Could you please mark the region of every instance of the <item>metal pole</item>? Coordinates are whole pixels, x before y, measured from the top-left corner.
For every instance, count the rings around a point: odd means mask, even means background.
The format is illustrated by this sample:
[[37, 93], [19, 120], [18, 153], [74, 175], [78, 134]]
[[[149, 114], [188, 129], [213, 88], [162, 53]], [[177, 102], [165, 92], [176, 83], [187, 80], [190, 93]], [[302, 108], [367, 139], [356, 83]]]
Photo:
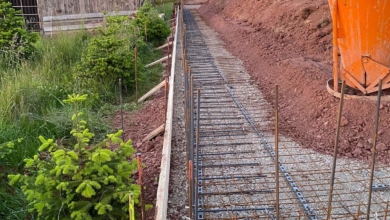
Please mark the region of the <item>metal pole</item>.
[[278, 85], [276, 85], [275, 92], [276, 98], [275, 109], [275, 174], [276, 190], [275, 188], [276, 196], [276, 219], [279, 220], [280, 215], [279, 210], [279, 151], [278, 140], [279, 142], [278, 135], [278, 110], [279, 112], [278, 106], [279, 92]]
[[[189, 132], [190, 128], [189, 117], [189, 83], [188, 76], [186, 70], [185, 61], [183, 58], [183, 69], [185, 88], [185, 121], [186, 145], [186, 153], [187, 161], [186, 159], [187, 171], [187, 178], [188, 194], [188, 198], [190, 198], [190, 162], [189, 164], [190, 158], [190, 154], [189, 156], [190, 150], [190, 136]], [[189, 200], [189, 202], [189, 207], [191, 204]], [[183, 53], [183, 57], [184, 59], [184, 55]]]
[[369, 219], [370, 215], [371, 203], [372, 192], [372, 188], [374, 173], [376, 153], [376, 148], [378, 132], [379, 123], [380, 111], [381, 98], [382, 88], [382, 78], [379, 82], [378, 95], [377, 106], [376, 113], [375, 130], [373, 143], [371, 159], [370, 179], [368, 187], [369, 187], [368, 203], [367, 212], [366, 218]]
[[336, 136], [335, 141], [334, 150], [333, 161], [331, 179], [331, 183], [329, 193], [328, 203], [328, 207], [327, 220], [330, 220], [331, 216], [331, 212], [333, 193], [333, 189], [335, 176], [336, 168], [337, 157], [339, 144], [340, 128], [342, 114], [344, 99], [345, 81], [342, 82], [341, 95], [339, 109], [337, 124]]
[[124, 129], [123, 114], [123, 105], [122, 90], [122, 86], [121, 77], [119, 80], [119, 89], [120, 103], [120, 107], [121, 121], [122, 137], [122, 141], [124, 141]]
[[193, 205], [194, 191], [193, 172], [193, 168], [194, 166], [192, 162], [194, 161], [194, 114], [193, 110], [194, 108], [193, 97], [194, 99], [193, 92], [193, 77], [191, 73], [189, 66], [188, 68], [188, 74], [190, 78], [190, 94], [189, 98], [190, 102], [189, 105], [190, 109], [189, 114], [190, 112], [190, 158], [191, 162], [190, 167], [191, 174], [190, 178], [190, 192], [191, 190], [189, 201], [190, 199], [190, 216], [194, 215], [193, 214]]
[[195, 204], [194, 219], [197, 219], [198, 217], [198, 187], [199, 181], [198, 183], [199, 175], [199, 167], [198, 169], [199, 163], [199, 158], [200, 150], [199, 145], [200, 141], [199, 138], [200, 120], [200, 90], [198, 87], [197, 92], [197, 115], [196, 134], [196, 166], [195, 173], [196, 171], [195, 186]]
[[137, 68], [137, 47], [135, 47], [134, 50], [134, 58], [135, 56], [134, 60], [135, 64], [134, 63], [135, 76], [135, 80], [136, 92], [135, 96], [136, 94], [136, 100], [138, 100], [138, 83]]
[[356, 219], [358, 219], [359, 220], [360, 216], [361, 203], [360, 205], [359, 203], [358, 210], [358, 211]]
[[165, 117], [164, 118], [164, 122], [166, 122], [167, 104], [168, 106], [168, 94], [169, 88], [168, 77], [166, 77], [165, 80], [165, 91], [164, 95], [165, 93], [164, 106], [164, 113]]
[[141, 219], [144, 220], [145, 220], [145, 216], [146, 217], [144, 212], [145, 212], [144, 198], [143, 185], [142, 179], [143, 173], [142, 164], [141, 153], [137, 153], [138, 171], [139, 179], [140, 191], [140, 195], [141, 213]]

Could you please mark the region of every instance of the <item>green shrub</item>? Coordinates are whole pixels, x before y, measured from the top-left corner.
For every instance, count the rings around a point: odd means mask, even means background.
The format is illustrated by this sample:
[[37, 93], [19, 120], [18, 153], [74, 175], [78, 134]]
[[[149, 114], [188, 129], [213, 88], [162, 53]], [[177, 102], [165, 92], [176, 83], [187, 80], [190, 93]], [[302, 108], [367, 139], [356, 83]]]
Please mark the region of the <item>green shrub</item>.
[[3, 59], [7, 59], [8, 63], [12, 63], [19, 60], [21, 58], [25, 58], [29, 56], [34, 52], [34, 48], [33, 44], [38, 40], [39, 34], [30, 32], [25, 28], [25, 25], [23, 17], [16, 15], [21, 13], [20, 11], [16, 11], [9, 2], [4, 0], [0, 0], [0, 53]]
[[159, 46], [164, 43], [166, 39], [170, 33], [170, 27], [158, 16], [158, 12], [150, 3], [146, 3], [138, 9], [137, 16], [133, 19], [131, 23], [132, 27], [137, 29], [140, 35], [144, 37], [147, 42], [151, 42], [155, 46]]
[[[99, 35], [91, 40], [88, 46], [87, 52], [83, 54], [81, 62], [77, 65], [74, 77], [76, 82], [78, 83], [79, 92], [90, 92], [99, 93], [106, 90], [112, 91], [118, 83], [119, 78], [122, 78], [122, 83], [131, 91], [135, 89], [134, 52], [134, 46], [136, 45], [143, 46], [143, 41], [139, 38], [128, 28], [128, 17], [114, 16], [111, 17], [107, 17], [104, 25], [98, 29]], [[143, 67], [138, 58], [137, 60], [137, 67], [140, 73]], [[138, 78], [141, 78], [141, 74], [138, 74]]]
[[122, 131], [112, 134], [108, 134], [106, 139], [96, 144], [91, 144], [90, 140], [95, 136], [86, 127], [86, 121], [82, 120], [82, 114], [79, 110], [79, 103], [85, 100], [87, 96], [72, 95], [64, 102], [73, 103], [75, 112], [72, 118], [75, 128], [70, 132], [74, 138], [73, 143], [59, 143], [52, 139], [46, 139], [40, 135], [41, 146], [39, 148], [39, 153], [30, 159], [26, 159], [25, 174], [8, 175], [11, 184], [20, 183], [23, 192], [29, 202], [29, 212], [36, 212], [39, 218], [44, 219], [128, 219], [128, 204], [129, 194], [132, 193], [137, 203], [140, 190], [139, 186], [134, 184], [130, 176], [137, 167], [136, 160], [128, 161], [133, 155], [135, 151], [131, 145], [131, 141], [123, 142], [120, 138]]

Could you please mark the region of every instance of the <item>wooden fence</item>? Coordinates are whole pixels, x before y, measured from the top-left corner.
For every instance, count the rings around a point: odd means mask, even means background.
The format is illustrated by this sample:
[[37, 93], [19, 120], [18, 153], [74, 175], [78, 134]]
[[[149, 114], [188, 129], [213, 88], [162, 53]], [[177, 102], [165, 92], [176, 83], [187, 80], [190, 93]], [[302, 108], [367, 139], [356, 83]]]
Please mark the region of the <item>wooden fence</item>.
[[127, 11], [133, 11], [141, 5], [144, 0], [7, 0], [12, 3], [13, 7], [18, 10], [21, 10], [24, 17], [30, 29], [40, 30], [43, 29], [43, 25], [44, 17], [53, 17], [60, 16], [73, 15], [80, 15], [97, 13], [106, 12], [114, 12], [118, 11], [122, 12]]
[[122, 11], [131, 11], [136, 9], [138, 5], [139, 0], [37, 0], [39, 9], [40, 17], [50, 16], [67, 15], [78, 14], [97, 13], [107, 11], [107, 12]]

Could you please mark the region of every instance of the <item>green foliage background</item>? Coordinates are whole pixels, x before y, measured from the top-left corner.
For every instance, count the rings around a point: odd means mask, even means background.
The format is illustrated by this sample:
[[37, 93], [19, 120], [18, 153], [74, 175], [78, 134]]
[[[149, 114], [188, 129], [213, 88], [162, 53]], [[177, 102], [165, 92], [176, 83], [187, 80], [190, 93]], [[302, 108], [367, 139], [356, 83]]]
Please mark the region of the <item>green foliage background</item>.
[[23, 193], [27, 196], [29, 211], [38, 214], [39, 219], [74, 219], [78, 220], [107, 219], [128, 219], [128, 202], [129, 194], [132, 193], [137, 203], [141, 188], [129, 177], [138, 168], [136, 159], [130, 160], [135, 152], [131, 145], [131, 140], [125, 142], [120, 138], [123, 131], [107, 135], [105, 139], [98, 143], [92, 144], [91, 140], [94, 136], [86, 126], [87, 122], [82, 119], [83, 113], [78, 111], [79, 103], [86, 100], [87, 95], [82, 96], [74, 94], [63, 102], [74, 104], [74, 112], [72, 119], [74, 126], [70, 133], [73, 137], [69, 143], [63, 142], [58, 143], [53, 139], [47, 139], [42, 136], [38, 137], [41, 142], [39, 153], [25, 160], [25, 174], [13, 174], [9, 175], [11, 185], [20, 182]]
[[[32, 56], [18, 57], [0, 56], [0, 144], [0, 153], [6, 156], [0, 158], [0, 207], [0, 219], [36, 219], [37, 212], [27, 213], [30, 208], [29, 203], [22, 190], [19, 183], [13, 186], [8, 185], [7, 174], [26, 174], [25, 165], [25, 159], [38, 155], [38, 148], [42, 143], [38, 137], [42, 136], [47, 140], [52, 139], [68, 146], [74, 137], [70, 133], [74, 124], [71, 119], [74, 109], [67, 105], [62, 101], [69, 94], [80, 92], [90, 95], [88, 101], [79, 106], [79, 111], [83, 111], [86, 128], [95, 135], [90, 140], [90, 144], [94, 145], [106, 139], [106, 133], [112, 133], [111, 123], [108, 119], [119, 109], [118, 87], [112, 78], [107, 78], [107, 82], [112, 81], [111, 85], [103, 81], [81, 86], [76, 75], [77, 66], [84, 64], [82, 60], [92, 53], [88, 53], [89, 47], [95, 39], [105, 39], [98, 31], [89, 32], [81, 31], [70, 33], [59, 33], [50, 38], [43, 36], [37, 37], [31, 48]], [[131, 63], [135, 63], [131, 55], [135, 42], [138, 46], [139, 86], [141, 95], [155, 86], [161, 79], [163, 69], [161, 65], [157, 65], [151, 68], [142, 68], [147, 64], [161, 58], [161, 52], [155, 49], [149, 40], [145, 43], [144, 38], [138, 31], [134, 36], [134, 30], [131, 26], [131, 22], [126, 20], [115, 30], [116, 40], [124, 44], [128, 44], [128, 47], [117, 48], [115, 56], [121, 57], [128, 52]], [[134, 101], [134, 93], [131, 82], [124, 84], [124, 109], [131, 110], [139, 108]], [[30, 34], [25, 28], [24, 24], [20, 23], [20, 32]], [[159, 7], [160, 12], [166, 11], [169, 6]], [[88, 68], [93, 69], [96, 65], [90, 61]], [[91, 55], [91, 60], [100, 58]], [[12, 143], [12, 150], [10, 150], [8, 143]], [[10, 60], [17, 61], [9, 65]], [[120, 20], [124, 18], [115, 17]], [[0, 0], [3, 4], [5, 0]]]
[[159, 12], [149, 3], [145, 3], [143, 7], [139, 8], [136, 18], [132, 20], [132, 27], [137, 30], [140, 34], [146, 41], [151, 42], [154, 46], [158, 46], [162, 44], [169, 35], [170, 33], [170, 27], [158, 16]]
[[7, 58], [8, 62], [2, 64], [12, 64], [20, 58], [26, 58], [32, 55], [35, 50], [33, 44], [37, 41], [39, 37], [37, 33], [28, 32], [25, 27], [24, 21], [23, 17], [16, 15], [21, 13], [20, 11], [16, 11], [9, 2], [4, 0], [0, 0], [0, 55]]

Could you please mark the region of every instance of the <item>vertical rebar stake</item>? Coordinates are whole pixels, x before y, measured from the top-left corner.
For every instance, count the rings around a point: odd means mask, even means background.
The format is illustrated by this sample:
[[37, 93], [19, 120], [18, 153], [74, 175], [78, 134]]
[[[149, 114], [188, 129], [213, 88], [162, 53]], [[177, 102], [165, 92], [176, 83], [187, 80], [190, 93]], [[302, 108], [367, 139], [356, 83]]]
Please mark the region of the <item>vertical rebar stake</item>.
[[[190, 158], [190, 133], [189, 135], [190, 126], [189, 119], [190, 121], [189, 112], [189, 81], [186, 69], [186, 62], [184, 58], [185, 54], [183, 52], [183, 67], [182, 65], [183, 70], [185, 89], [185, 111], [184, 109], [185, 115], [185, 121], [186, 147], [186, 153], [187, 161], [186, 159], [187, 171], [187, 180], [188, 194], [188, 198], [190, 198], [190, 162], [189, 164]], [[184, 47], [183, 50], [184, 52]]]
[[337, 122], [337, 126], [335, 142], [334, 149], [333, 161], [331, 178], [331, 182], [329, 192], [328, 205], [327, 220], [330, 220], [331, 214], [332, 199], [333, 195], [333, 189], [335, 176], [337, 157], [339, 144], [340, 128], [342, 114], [344, 99], [345, 81], [343, 81], [342, 84], [340, 102], [338, 116]]
[[191, 69], [188, 67], [188, 74], [190, 78], [190, 94], [189, 98], [190, 102], [189, 106], [190, 108], [189, 114], [190, 112], [190, 158], [191, 162], [190, 167], [190, 179], [191, 183], [190, 184], [190, 189], [191, 193], [189, 198], [191, 206], [190, 207], [190, 217], [193, 213], [193, 209], [194, 189], [194, 178], [193, 173], [194, 163], [193, 165], [194, 157], [194, 111], [193, 113], [194, 105], [194, 93], [193, 88], [194, 90], [193, 83], [193, 77], [191, 73]]
[[141, 214], [141, 219], [144, 220], [145, 220], [145, 208], [144, 199], [143, 184], [142, 179], [143, 173], [142, 164], [141, 153], [137, 153], [138, 171], [139, 178], [140, 192], [140, 196]]
[[376, 148], [378, 132], [379, 123], [380, 111], [381, 98], [382, 88], [382, 78], [379, 82], [378, 91], [378, 96], [376, 113], [375, 128], [374, 138], [373, 143], [371, 159], [370, 177], [369, 186], [368, 184], [369, 189], [368, 190], [369, 192], [368, 199], [367, 203], [368, 201], [367, 213], [366, 218], [369, 219], [370, 215], [371, 203], [372, 191], [372, 187], [374, 174], [376, 153]]
[[359, 220], [360, 216], [361, 204], [359, 204], [358, 208], [358, 212], [356, 218], [358, 220]]
[[196, 160], [195, 173], [196, 171], [195, 180], [195, 197], [194, 201], [195, 201], [194, 220], [198, 218], [198, 189], [199, 167], [198, 169], [199, 163], [199, 158], [200, 150], [199, 145], [200, 141], [199, 138], [200, 120], [200, 90], [198, 87], [197, 92], [197, 116], [196, 133]]
[[138, 98], [138, 83], [137, 68], [137, 47], [135, 47], [134, 50], [134, 62], [135, 78], [136, 94], [135, 93], [136, 99], [137, 102]]
[[164, 98], [164, 123], [166, 122], [167, 109], [168, 101], [169, 85], [168, 81], [168, 77], [166, 77], [164, 81], [165, 81], [165, 85], [164, 86], [165, 90], [164, 95], [165, 93]]
[[279, 210], [279, 151], [278, 140], [279, 142], [278, 133], [278, 115], [279, 107], [278, 109], [279, 90], [278, 85], [276, 85], [275, 88], [275, 133], [275, 174], [276, 190], [275, 188], [276, 196], [276, 219], [279, 220], [280, 215]]
[[119, 82], [119, 89], [120, 103], [120, 107], [121, 121], [122, 137], [122, 141], [124, 141], [124, 126], [123, 111], [123, 104], [122, 89], [122, 82], [120, 77]]

